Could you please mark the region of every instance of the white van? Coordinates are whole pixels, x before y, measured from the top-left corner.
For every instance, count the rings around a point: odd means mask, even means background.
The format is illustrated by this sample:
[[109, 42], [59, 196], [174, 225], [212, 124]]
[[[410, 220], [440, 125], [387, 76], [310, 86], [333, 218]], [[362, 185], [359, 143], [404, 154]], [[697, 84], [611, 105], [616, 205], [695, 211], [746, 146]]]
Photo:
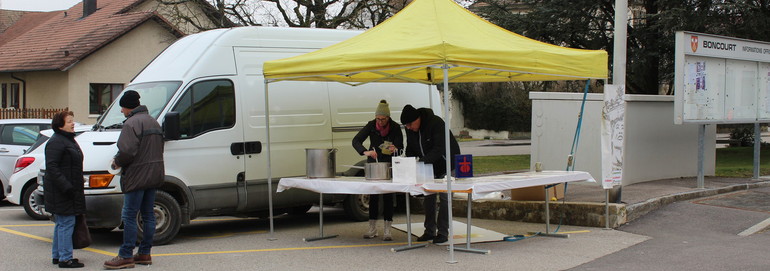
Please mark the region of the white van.
[[[268, 213], [267, 168], [265, 107], [265, 83], [262, 73], [262, 62], [311, 52], [357, 35], [361, 31], [298, 28], [241, 27], [212, 30], [184, 37], [170, 46], [135, 77], [125, 90], [136, 90], [152, 116], [158, 119], [165, 129], [169, 118], [179, 117], [180, 131], [165, 131], [167, 135], [179, 132], [180, 139], [167, 139], [164, 153], [166, 182], [157, 194], [155, 212], [158, 224], [154, 243], [163, 244], [173, 239], [182, 225], [199, 216], [220, 215], [238, 215], [266, 217]], [[364, 160], [351, 146], [352, 136], [370, 120], [379, 101], [384, 98], [389, 102], [393, 118], [398, 121], [401, 108], [408, 103], [418, 107], [440, 108], [440, 99], [435, 88], [419, 84], [370, 84], [354, 87], [332, 82], [278, 82], [269, 84], [269, 95], [273, 191], [281, 177], [304, 176], [306, 172], [305, 148], [337, 148], [337, 173], [349, 170], [344, 165], [353, 165]], [[116, 143], [124, 118], [118, 104], [114, 103], [99, 119], [94, 130], [76, 137], [85, 155], [84, 168], [87, 176], [86, 195], [89, 228], [113, 228], [120, 225], [122, 201], [120, 177], [107, 173], [108, 163], [117, 150]], [[318, 199], [318, 194], [298, 189], [272, 195], [276, 214], [306, 212]], [[367, 220], [368, 205], [361, 195], [325, 195], [324, 203], [342, 203], [347, 213], [355, 220]]]

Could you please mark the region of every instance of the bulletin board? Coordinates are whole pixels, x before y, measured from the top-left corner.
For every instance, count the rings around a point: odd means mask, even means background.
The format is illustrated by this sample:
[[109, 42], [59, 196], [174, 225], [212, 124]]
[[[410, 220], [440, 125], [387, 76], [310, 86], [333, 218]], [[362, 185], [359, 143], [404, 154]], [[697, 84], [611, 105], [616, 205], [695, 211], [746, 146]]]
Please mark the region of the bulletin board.
[[675, 66], [675, 123], [743, 123], [770, 122], [770, 43], [746, 40], [691, 32], [676, 32]]

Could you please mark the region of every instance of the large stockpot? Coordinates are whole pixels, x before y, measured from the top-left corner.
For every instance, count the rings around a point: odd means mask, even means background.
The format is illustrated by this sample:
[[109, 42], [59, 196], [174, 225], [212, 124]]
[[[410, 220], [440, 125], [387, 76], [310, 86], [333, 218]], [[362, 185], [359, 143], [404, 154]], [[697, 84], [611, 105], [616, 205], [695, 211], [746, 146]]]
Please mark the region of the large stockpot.
[[391, 163], [389, 162], [369, 162], [371, 163], [366, 163], [364, 168], [365, 172], [365, 179], [370, 180], [392, 180]]
[[306, 148], [306, 173], [308, 178], [331, 178], [335, 177], [336, 161], [336, 148]]

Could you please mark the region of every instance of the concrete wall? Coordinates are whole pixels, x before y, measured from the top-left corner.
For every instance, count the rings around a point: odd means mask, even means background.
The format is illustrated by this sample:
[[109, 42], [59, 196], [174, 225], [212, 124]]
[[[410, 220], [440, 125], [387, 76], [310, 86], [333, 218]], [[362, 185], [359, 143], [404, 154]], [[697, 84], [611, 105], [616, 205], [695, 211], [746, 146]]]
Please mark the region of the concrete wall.
[[[451, 121], [450, 128], [455, 136], [459, 136], [461, 132], [467, 132], [470, 137], [476, 139], [483, 139], [487, 138], [494, 139], [507, 139], [510, 137], [510, 133], [507, 131], [499, 131], [486, 130], [482, 129], [478, 130], [471, 129], [464, 126], [465, 120], [464, 116], [462, 114], [462, 105], [458, 100], [452, 99], [450, 101], [451, 106], [450, 107]], [[442, 102], [443, 105], [443, 99]]]
[[76, 65], [69, 72], [69, 92], [68, 103], [71, 109], [76, 115], [76, 120], [90, 124], [95, 123], [97, 115], [89, 115], [89, 83], [111, 83], [127, 85], [134, 77], [161, 52], [175, 40], [174, 36], [154, 21], [148, 21], [129, 32], [119, 39], [105, 46]]
[[[625, 153], [623, 185], [659, 179], [697, 176], [697, 154], [698, 124], [673, 125], [674, 111], [673, 96], [651, 95], [626, 95], [627, 105], [625, 130]], [[567, 157], [570, 152], [577, 124], [582, 97], [582, 93], [531, 92], [530, 97], [532, 104], [532, 123], [531, 168], [537, 162], [542, 162], [544, 170], [566, 170]], [[575, 156], [575, 170], [588, 171], [597, 181], [601, 180], [601, 110], [603, 103], [603, 94], [588, 94], [578, 147]], [[706, 130], [704, 171], [706, 175], [714, 175], [716, 125], [708, 125]]]

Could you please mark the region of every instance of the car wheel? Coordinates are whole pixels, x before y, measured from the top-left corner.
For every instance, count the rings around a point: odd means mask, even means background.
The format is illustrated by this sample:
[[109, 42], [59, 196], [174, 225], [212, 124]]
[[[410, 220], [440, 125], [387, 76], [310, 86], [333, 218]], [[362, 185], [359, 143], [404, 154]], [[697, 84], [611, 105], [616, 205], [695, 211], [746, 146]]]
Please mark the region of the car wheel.
[[33, 192], [37, 189], [38, 185], [35, 180], [32, 180], [30, 185], [29, 185], [23, 190], [22, 197], [20, 201], [27, 215], [36, 220], [45, 220], [49, 219], [49, 218], [40, 207], [36, 201], [34, 195], [33, 197]]
[[[173, 240], [178, 233], [181, 226], [181, 209], [177, 201], [169, 194], [163, 191], [157, 190], [156, 195], [154, 209], [154, 214], [156, 221], [155, 234], [153, 240], [153, 245], [161, 245], [166, 244]], [[142, 240], [143, 230], [141, 215], [140, 213], [137, 218], [138, 232], [138, 240]]]
[[348, 195], [343, 203], [343, 207], [346, 214], [349, 218], [355, 221], [364, 221], [368, 220], [369, 216], [369, 195]]

